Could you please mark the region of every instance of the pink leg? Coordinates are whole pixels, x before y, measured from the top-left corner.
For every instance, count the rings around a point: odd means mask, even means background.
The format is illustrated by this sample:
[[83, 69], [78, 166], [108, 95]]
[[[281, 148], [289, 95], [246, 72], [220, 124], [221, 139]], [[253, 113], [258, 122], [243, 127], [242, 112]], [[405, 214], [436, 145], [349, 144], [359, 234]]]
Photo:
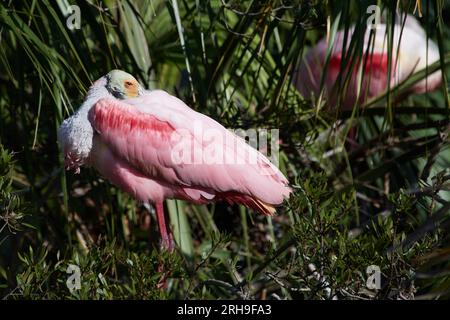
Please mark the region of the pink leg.
[[165, 250], [173, 251], [174, 247], [173, 239], [169, 229], [166, 227], [164, 209], [163, 204], [162, 202], [158, 202], [155, 204], [158, 223], [158, 225], [161, 237], [161, 245], [162, 249], [167, 249]]
[[[158, 202], [155, 204], [156, 212], [161, 239], [161, 250], [167, 250], [170, 252], [172, 252], [174, 248], [174, 244], [172, 236], [169, 229], [167, 227], [165, 221], [165, 216], [164, 211], [163, 202]], [[168, 274], [163, 264], [160, 264], [158, 268], [158, 272], [163, 273], [157, 285], [157, 288], [162, 289], [167, 288], [167, 283], [166, 281]]]

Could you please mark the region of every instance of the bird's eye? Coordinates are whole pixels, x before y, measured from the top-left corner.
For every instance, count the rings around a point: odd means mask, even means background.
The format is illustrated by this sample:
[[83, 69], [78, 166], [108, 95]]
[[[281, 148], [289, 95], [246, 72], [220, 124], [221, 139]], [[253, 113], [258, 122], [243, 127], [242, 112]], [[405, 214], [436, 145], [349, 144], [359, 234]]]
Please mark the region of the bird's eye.
[[130, 81], [126, 81], [125, 83], [125, 87], [128, 87], [126, 88], [133, 86], [133, 83]]

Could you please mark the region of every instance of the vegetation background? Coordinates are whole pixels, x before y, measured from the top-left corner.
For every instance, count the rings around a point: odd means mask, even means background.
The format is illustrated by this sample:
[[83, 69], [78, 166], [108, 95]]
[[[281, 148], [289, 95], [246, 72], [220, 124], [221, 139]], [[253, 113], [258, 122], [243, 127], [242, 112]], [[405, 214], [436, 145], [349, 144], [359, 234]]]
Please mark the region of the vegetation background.
[[[450, 297], [450, 171], [450, 152], [448, 146], [450, 100], [448, 90], [450, 39], [450, 6], [448, 1], [328, 1], [324, 0], [296, 1], [170, 0], [135, 1], [1, 0], [0, 9], [0, 296], [5, 299], [147, 299], [159, 298], [218, 299], [230, 298], [293, 299], [434, 299]], [[281, 147], [280, 167], [292, 183], [295, 192], [272, 220], [241, 207], [220, 203], [197, 207], [179, 200], [166, 203], [178, 248], [175, 254], [160, 254], [157, 249], [158, 239], [153, 209], [137, 203], [89, 169], [83, 169], [78, 176], [64, 171], [56, 140], [56, 132], [60, 122], [78, 108], [91, 82], [115, 68], [125, 69], [150, 89], [161, 88], [181, 98], [191, 107], [216, 119], [229, 128], [280, 128]], [[396, 99], [404, 89], [424, 76], [423, 72], [411, 76], [406, 83], [379, 97], [371, 107], [331, 115], [302, 98], [291, 83], [292, 73], [303, 53], [327, 33], [331, 34], [356, 24], [355, 37], [362, 35], [366, 28], [367, 6], [379, 4], [385, 22], [391, 26], [398, 11], [413, 13], [440, 48], [441, 60], [429, 68], [444, 70], [444, 86], [436, 92]], [[81, 289], [70, 292], [66, 285], [68, 264], [78, 265], [81, 271]], [[380, 290], [366, 287], [369, 265], [378, 265], [382, 274]], [[77, 5], [81, 15], [81, 28], [71, 30], [65, 25], [72, 12], [69, 5]], [[346, 149], [345, 138], [351, 126], [358, 126], [358, 148]], [[168, 288], [161, 290], [156, 288], [161, 262], [169, 272]], [[361, 50], [361, 42], [354, 42], [355, 50]]]

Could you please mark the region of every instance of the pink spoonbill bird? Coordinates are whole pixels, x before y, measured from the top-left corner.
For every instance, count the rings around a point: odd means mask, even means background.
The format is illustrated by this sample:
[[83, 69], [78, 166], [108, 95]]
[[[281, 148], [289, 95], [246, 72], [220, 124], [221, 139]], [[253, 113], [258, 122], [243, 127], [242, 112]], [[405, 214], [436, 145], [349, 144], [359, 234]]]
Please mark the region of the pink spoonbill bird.
[[264, 155], [249, 145], [244, 140], [225, 128], [214, 120], [189, 108], [184, 102], [162, 90], [147, 91], [142, 88], [136, 79], [129, 74], [119, 70], [114, 70], [99, 79], [91, 86], [83, 103], [76, 113], [63, 122], [58, 133], [58, 141], [64, 153], [66, 169], [79, 172], [81, 166], [93, 167], [109, 181], [141, 202], [149, 202], [155, 205], [162, 248], [173, 249], [173, 239], [164, 217], [163, 203], [165, 199], [182, 199], [198, 204], [204, 204], [218, 200], [241, 204], [267, 215], [272, 215], [276, 209], [291, 192], [287, 179]]
[[[387, 90], [389, 82], [391, 88], [400, 83], [412, 74], [439, 60], [439, 50], [435, 43], [428, 39], [424, 30], [412, 15], [407, 15], [403, 26], [404, 16], [394, 25], [390, 80], [388, 77], [388, 66], [389, 62], [387, 24], [378, 23], [378, 28], [374, 30], [375, 36], [370, 38], [369, 31], [366, 31], [361, 55], [355, 54], [360, 58], [356, 60], [355, 67], [341, 65], [343, 61], [342, 52], [348, 53], [351, 39], [354, 32], [354, 27], [350, 29], [347, 41], [347, 47], [344, 51], [344, 31], [338, 31], [332, 44], [328, 67], [324, 67], [329, 44], [326, 39], [322, 39], [313, 49], [309, 50], [294, 75], [294, 84], [306, 99], [318, 98], [321, 92], [320, 86], [322, 74], [325, 72], [323, 89], [325, 97], [328, 101], [328, 105], [332, 108], [336, 105], [339, 93], [337, 88], [338, 76], [342, 69], [342, 84], [347, 75], [351, 72], [348, 87], [343, 90], [343, 97], [342, 110], [351, 110], [357, 104], [363, 103]], [[411, 87], [409, 92], [420, 93], [434, 90], [440, 86], [442, 79], [440, 71], [436, 71]], [[361, 87], [358, 93], [359, 84]]]

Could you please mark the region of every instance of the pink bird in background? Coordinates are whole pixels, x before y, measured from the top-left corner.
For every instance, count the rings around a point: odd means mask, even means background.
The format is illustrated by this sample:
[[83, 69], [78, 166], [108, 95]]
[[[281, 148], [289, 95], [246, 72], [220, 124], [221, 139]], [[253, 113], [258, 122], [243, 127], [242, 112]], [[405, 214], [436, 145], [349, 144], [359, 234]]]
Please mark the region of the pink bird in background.
[[161, 90], [147, 91], [142, 88], [134, 77], [120, 70], [113, 70], [92, 85], [83, 104], [75, 114], [63, 122], [59, 130], [58, 141], [64, 153], [66, 169], [72, 169], [79, 172], [81, 166], [94, 167], [101, 175], [139, 201], [155, 204], [162, 248], [173, 249], [173, 239], [164, 217], [163, 203], [164, 199], [182, 199], [197, 204], [203, 204], [219, 200], [241, 204], [267, 215], [272, 215], [276, 209], [291, 192], [287, 179], [264, 155], [249, 145], [242, 139], [212, 119], [191, 109], [179, 99]]
[[[306, 99], [317, 100], [321, 92], [320, 86], [322, 74], [324, 73], [324, 95], [331, 109], [337, 104], [339, 94], [343, 94], [342, 110], [351, 110], [357, 104], [363, 103], [387, 90], [389, 81], [391, 89], [400, 83], [412, 74], [439, 60], [439, 51], [435, 43], [427, 38], [425, 31], [413, 16], [407, 14], [406, 19], [402, 17], [394, 27], [390, 77], [388, 80], [388, 65], [389, 61], [388, 48], [388, 25], [379, 23], [378, 28], [374, 30], [375, 36], [370, 38], [370, 30], [366, 31], [361, 55], [356, 54], [357, 59], [354, 67], [350, 71], [350, 66], [342, 66], [341, 81], [342, 85], [347, 75], [351, 72], [348, 88], [339, 90], [338, 85], [338, 76], [341, 71], [342, 51], [349, 55], [349, 47], [355, 28], [350, 29], [347, 40], [347, 46], [344, 51], [344, 31], [337, 31], [332, 47], [328, 67], [324, 68], [328, 46], [327, 40], [323, 39], [312, 49], [308, 51], [294, 75], [294, 84], [300, 92]], [[434, 90], [440, 86], [442, 81], [441, 72], [437, 71], [410, 87], [410, 93], [422, 93]], [[360, 92], [358, 92], [359, 83], [361, 86]]]

